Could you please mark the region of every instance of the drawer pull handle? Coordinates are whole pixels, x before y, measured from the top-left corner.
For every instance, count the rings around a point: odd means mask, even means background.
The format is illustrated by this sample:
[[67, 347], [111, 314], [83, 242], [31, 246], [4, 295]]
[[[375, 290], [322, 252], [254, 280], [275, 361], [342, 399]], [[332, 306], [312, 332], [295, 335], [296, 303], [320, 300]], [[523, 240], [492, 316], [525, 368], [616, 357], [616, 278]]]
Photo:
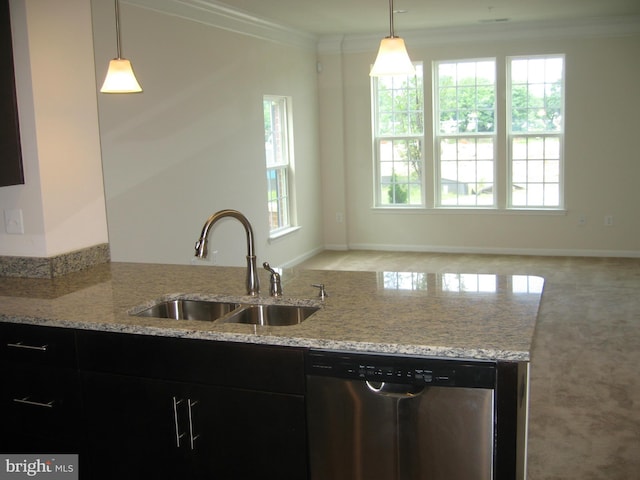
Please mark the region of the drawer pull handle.
[[15, 348], [32, 350], [41, 351], [47, 351], [48, 347], [48, 345], [37, 346], [27, 345], [26, 345], [21, 342], [18, 342], [14, 343], [8, 343], [7, 346], [10, 347]]
[[174, 395], [173, 400], [173, 404], [174, 420], [176, 439], [176, 448], [180, 448], [181, 444], [181, 440], [185, 433], [180, 433], [179, 428], [178, 410], [178, 406], [185, 400], [181, 399], [177, 399]]
[[195, 440], [199, 438], [199, 435], [196, 434], [194, 435], [192, 407], [198, 404], [198, 401], [193, 401], [190, 399], [188, 399], [188, 416], [189, 424], [190, 444], [191, 450], [195, 450]]
[[13, 401], [17, 403], [22, 404], [40, 407], [49, 408], [53, 408], [54, 404], [54, 400], [45, 403], [29, 400], [29, 397], [25, 397], [23, 398], [14, 398]]

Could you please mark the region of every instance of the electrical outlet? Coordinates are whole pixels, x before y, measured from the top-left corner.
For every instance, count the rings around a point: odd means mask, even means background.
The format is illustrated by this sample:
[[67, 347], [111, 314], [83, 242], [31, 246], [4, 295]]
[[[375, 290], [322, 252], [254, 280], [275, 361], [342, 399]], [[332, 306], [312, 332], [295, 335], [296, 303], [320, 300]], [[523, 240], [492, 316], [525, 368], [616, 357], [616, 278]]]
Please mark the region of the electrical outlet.
[[586, 215], [582, 214], [581, 214], [578, 219], [578, 225], [584, 225], [587, 223], [587, 219]]
[[607, 226], [613, 226], [614, 222], [613, 215], [606, 215], [604, 218], [604, 225]]
[[344, 219], [343, 213], [341, 212], [337, 212], [336, 215], [336, 222], [339, 223], [343, 223]]

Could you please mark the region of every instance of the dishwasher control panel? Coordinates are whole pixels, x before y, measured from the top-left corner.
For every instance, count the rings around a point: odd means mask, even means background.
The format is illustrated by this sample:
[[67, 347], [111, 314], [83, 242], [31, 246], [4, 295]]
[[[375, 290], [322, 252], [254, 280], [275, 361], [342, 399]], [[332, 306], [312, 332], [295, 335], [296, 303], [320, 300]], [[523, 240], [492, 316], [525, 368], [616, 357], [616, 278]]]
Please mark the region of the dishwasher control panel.
[[307, 353], [306, 366], [306, 375], [325, 376], [355, 380], [408, 384], [422, 386], [439, 386], [485, 388], [495, 389], [496, 373], [496, 362], [471, 361], [465, 360], [431, 359], [401, 356], [375, 355], [329, 351], [312, 350]]

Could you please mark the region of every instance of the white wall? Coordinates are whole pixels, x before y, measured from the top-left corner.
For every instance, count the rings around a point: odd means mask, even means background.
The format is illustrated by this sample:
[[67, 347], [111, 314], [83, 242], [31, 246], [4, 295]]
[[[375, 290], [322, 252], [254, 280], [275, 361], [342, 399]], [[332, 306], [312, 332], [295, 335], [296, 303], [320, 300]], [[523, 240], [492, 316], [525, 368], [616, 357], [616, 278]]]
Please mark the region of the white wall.
[[[407, 213], [391, 213], [372, 209], [372, 170], [368, 72], [378, 41], [358, 53], [320, 54], [322, 72], [317, 76], [315, 50], [294, 43], [265, 41], [259, 34], [245, 35], [122, 2], [123, 53], [131, 59], [146, 92], [138, 95], [99, 95], [101, 141], [112, 259], [119, 261], [186, 263], [191, 259], [194, 242], [207, 215], [223, 207], [242, 210], [254, 224], [259, 258], [280, 266], [324, 247], [604, 255], [639, 255], [640, 229], [634, 190], [640, 174], [640, 159], [635, 143], [640, 97], [634, 94], [640, 71], [640, 36], [559, 37], [513, 40], [440, 41], [432, 44], [408, 43], [412, 57], [428, 66], [432, 60], [520, 54], [561, 53], [567, 54], [566, 213], [558, 215], [493, 213], [473, 214], [429, 210]], [[92, 0], [96, 62], [93, 70], [89, 0], [11, 0], [19, 104], [26, 185], [0, 188], [0, 207], [24, 210], [25, 235], [7, 235], [0, 227], [0, 255], [50, 256], [107, 241], [96, 120], [96, 92], [116, 47], [112, 1]], [[267, 239], [261, 100], [263, 93], [293, 96], [299, 232], [270, 244]], [[244, 263], [244, 235], [239, 225], [229, 220], [214, 230], [211, 250], [218, 250], [218, 263], [238, 265]], [[603, 227], [603, 215], [614, 215], [614, 227]], [[577, 225], [580, 215], [586, 215], [587, 225]]]
[[22, 209], [25, 234], [6, 234], [3, 223], [0, 229], [0, 255], [47, 257], [108, 242], [97, 120], [97, 108], [93, 62], [90, 0], [10, 0], [14, 53], [25, 184], [0, 188], [0, 208], [4, 210]]
[[[207, 217], [217, 210], [229, 208], [243, 212], [253, 224], [258, 262], [268, 261], [275, 266], [312, 254], [322, 248], [322, 216], [318, 136], [316, 58], [314, 49], [285, 45], [229, 31], [122, 2], [121, 17], [123, 55], [131, 60], [144, 93], [132, 95], [99, 95], [100, 127], [111, 254], [113, 261], [189, 263], [193, 256], [193, 246]], [[299, 231], [271, 243], [268, 239], [267, 195], [262, 100], [264, 94], [288, 95], [293, 99], [295, 170]], [[109, 60], [116, 53], [112, 2], [94, 0], [92, 4], [97, 78], [101, 84]], [[241, 265], [245, 264], [246, 246], [244, 231], [238, 222], [228, 219], [216, 226], [210, 237], [209, 252], [217, 250], [216, 265]]]
[[[430, 251], [635, 256], [640, 256], [640, 216], [637, 211], [637, 187], [640, 176], [640, 153], [637, 138], [640, 97], [636, 92], [640, 73], [640, 34], [630, 36], [563, 37], [494, 40], [478, 39], [464, 41], [454, 38], [425, 45], [406, 39], [412, 60], [424, 62], [427, 116], [427, 128], [431, 128], [430, 67], [432, 61], [440, 60], [550, 53], [564, 53], [566, 57], [566, 97], [565, 194], [566, 212], [562, 214], [522, 214], [502, 211], [468, 212], [450, 212], [436, 209], [394, 212], [373, 209], [373, 167], [371, 143], [370, 86], [368, 72], [375, 55], [375, 50], [359, 53], [323, 53], [320, 57], [323, 67], [320, 83], [320, 100], [328, 114], [321, 117], [321, 132], [330, 131], [335, 109], [345, 108], [338, 122], [344, 122], [344, 182], [324, 182], [324, 198], [343, 198], [346, 191], [347, 219], [346, 239], [334, 216], [343, 206], [327, 203], [325, 215], [325, 244], [344, 248], [384, 249]], [[323, 149], [323, 163], [335, 161], [331, 149]], [[614, 226], [604, 227], [604, 215], [614, 215]], [[331, 135], [322, 135], [323, 148], [332, 142]], [[577, 224], [581, 214], [587, 217], [586, 225]], [[338, 166], [334, 173], [340, 178], [343, 166]], [[336, 90], [337, 83], [342, 84], [342, 93]]]

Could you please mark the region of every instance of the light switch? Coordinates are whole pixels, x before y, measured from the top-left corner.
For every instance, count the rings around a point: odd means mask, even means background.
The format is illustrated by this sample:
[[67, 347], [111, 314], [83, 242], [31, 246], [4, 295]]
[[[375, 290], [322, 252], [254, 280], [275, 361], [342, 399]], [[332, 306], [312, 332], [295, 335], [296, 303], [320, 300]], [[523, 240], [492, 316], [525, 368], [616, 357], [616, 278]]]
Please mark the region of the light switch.
[[24, 234], [24, 229], [22, 211], [21, 209], [13, 209], [4, 211], [5, 225], [6, 232], [9, 234]]

